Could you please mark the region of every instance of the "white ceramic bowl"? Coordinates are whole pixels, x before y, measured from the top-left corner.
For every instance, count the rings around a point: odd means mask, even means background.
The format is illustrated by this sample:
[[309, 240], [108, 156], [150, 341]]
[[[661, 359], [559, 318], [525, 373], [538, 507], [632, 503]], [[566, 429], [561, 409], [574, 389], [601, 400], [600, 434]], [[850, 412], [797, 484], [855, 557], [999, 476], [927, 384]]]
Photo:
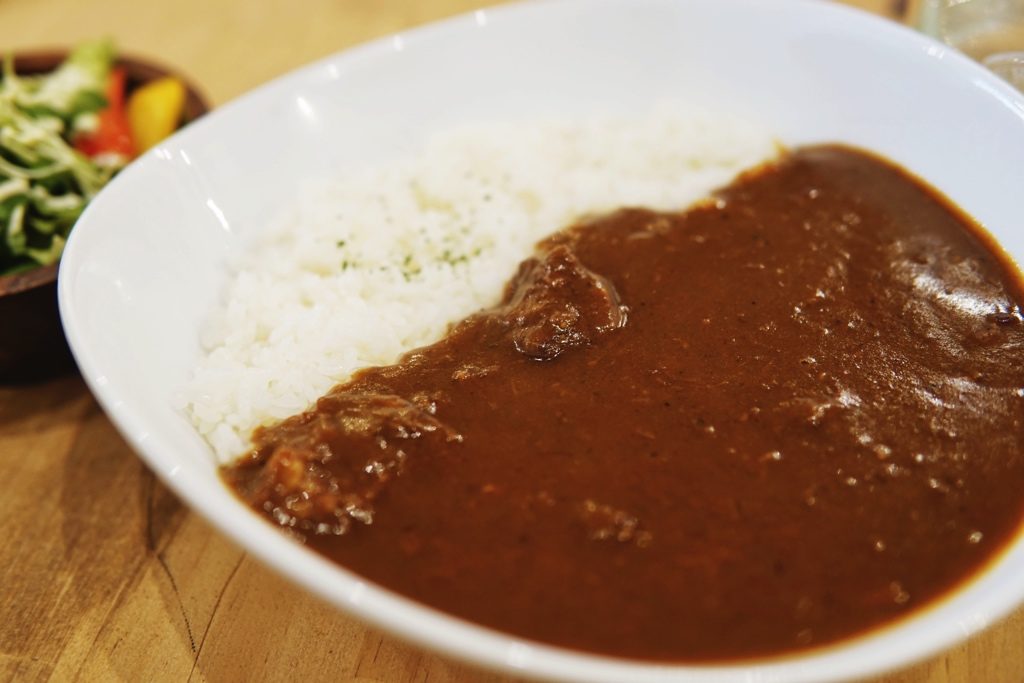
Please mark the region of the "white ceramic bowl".
[[714, 667], [670, 666], [608, 659], [542, 646], [462, 622], [377, 588], [294, 544], [239, 503], [218, 480], [210, 450], [172, 406], [172, 390], [183, 383], [199, 352], [197, 329], [224, 284], [224, 257], [263, 225], [269, 213], [292, 202], [303, 180], [412, 151], [428, 132], [485, 117], [538, 116], [548, 113], [641, 110], [669, 97], [757, 116], [785, 142], [840, 141], [865, 146], [903, 164], [938, 187], [990, 229], [1019, 263], [1024, 260], [1024, 97], [978, 66], [942, 45], [885, 21], [840, 6], [795, 0], [556, 0], [483, 11], [386, 39], [332, 57], [281, 78], [205, 117], [133, 164], [93, 202], [75, 229], [63, 259], [59, 289], [64, 326], [83, 375], [108, 414], [137, 452], [175, 492], [228, 536], [279, 572], [338, 606], [400, 636], [467, 660], [529, 676], [592, 681], [826, 681], [870, 675], [934, 653], [985, 627], [1024, 599], [1024, 540], [1019, 540], [990, 569], [952, 597], [900, 624], [834, 647], [792, 657]]

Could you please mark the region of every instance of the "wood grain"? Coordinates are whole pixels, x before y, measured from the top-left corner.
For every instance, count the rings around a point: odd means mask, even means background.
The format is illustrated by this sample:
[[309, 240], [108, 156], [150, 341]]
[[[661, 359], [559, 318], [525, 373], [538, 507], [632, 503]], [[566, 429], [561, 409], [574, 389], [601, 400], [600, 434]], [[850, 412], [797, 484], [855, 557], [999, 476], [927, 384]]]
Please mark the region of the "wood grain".
[[[0, 681], [237, 681], [318, 680], [450, 682], [511, 680], [447, 660], [374, 631], [326, 606], [262, 568], [182, 506], [130, 452], [76, 375], [33, 385], [0, 388]], [[0, 44], [5, 49], [58, 46], [96, 35], [111, 35], [128, 51], [176, 65], [195, 79], [216, 105], [303, 63], [362, 41], [476, 7], [474, 0], [306, 0], [268, 0], [258, 3], [235, 0], [93, 0], [0, 0]], [[908, 670], [877, 679], [876, 683], [1024, 682], [1024, 613], [1023, 609], [962, 646]], [[892, 12], [903, 3], [886, 0], [860, 0], [853, 3], [880, 13]]]

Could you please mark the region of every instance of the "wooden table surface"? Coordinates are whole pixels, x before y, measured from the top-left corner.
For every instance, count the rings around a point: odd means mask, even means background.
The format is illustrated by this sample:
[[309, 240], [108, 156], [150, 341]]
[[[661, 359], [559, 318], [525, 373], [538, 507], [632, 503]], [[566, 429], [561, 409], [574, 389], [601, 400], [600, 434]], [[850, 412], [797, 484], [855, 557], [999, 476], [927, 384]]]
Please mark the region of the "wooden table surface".
[[[0, 680], [239, 681], [280, 680], [441, 681], [505, 681], [509, 679], [471, 669], [379, 633], [321, 603], [268, 571], [221, 537], [166, 490], [125, 445], [76, 374], [25, 386], [0, 386]], [[0, 0], [0, 46], [4, 50], [67, 44], [98, 35], [114, 36], [123, 50], [173, 64], [194, 78], [217, 105], [269, 79], [316, 58], [370, 39], [480, 6], [480, 0], [157, 0]], [[1024, 682], [1024, 609], [957, 649], [907, 670], [878, 679], [875, 683]], [[902, 11], [898, 0], [850, 0], [855, 4], [886, 15]]]

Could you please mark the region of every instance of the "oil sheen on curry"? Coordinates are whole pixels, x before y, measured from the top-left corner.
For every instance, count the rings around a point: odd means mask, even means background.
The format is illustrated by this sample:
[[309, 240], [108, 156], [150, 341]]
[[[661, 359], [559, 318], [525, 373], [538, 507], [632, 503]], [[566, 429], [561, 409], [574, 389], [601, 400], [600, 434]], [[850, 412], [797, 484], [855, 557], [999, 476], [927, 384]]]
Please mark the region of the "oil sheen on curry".
[[716, 661], [778, 654], [834, 642], [895, 620], [941, 596], [990, 561], [1019, 530], [1024, 508], [1024, 328], [1021, 281], [986, 236], [922, 184], [873, 156], [839, 146], [802, 148], [748, 174], [685, 214], [628, 209], [561, 231], [542, 243], [508, 283], [502, 303], [454, 325], [445, 339], [334, 388], [307, 412], [255, 433], [253, 451], [223, 472], [243, 500], [319, 553], [389, 589], [459, 617], [536, 641], [615, 656], [669, 661]]

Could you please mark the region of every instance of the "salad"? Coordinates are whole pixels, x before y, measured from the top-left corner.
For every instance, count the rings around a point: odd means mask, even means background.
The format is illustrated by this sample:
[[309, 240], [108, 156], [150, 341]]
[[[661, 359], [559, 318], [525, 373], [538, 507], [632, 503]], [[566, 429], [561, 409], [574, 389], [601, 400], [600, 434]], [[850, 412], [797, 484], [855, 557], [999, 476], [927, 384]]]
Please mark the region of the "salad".
[[109, 40], [97, 40], [79, 45], [55, 71], [40, 75], [18, 75], [11, 57], [5, 57], [0, 82], [0, 276], [55, 263], [59, 259], [71, 229], [87, 203], [136, 155], [175, 130], [184, 107], [185, 87], [178, 79], [165, 78], [146, 84], [126, 97], [126, 72], [115, 65], [115, 48]]

